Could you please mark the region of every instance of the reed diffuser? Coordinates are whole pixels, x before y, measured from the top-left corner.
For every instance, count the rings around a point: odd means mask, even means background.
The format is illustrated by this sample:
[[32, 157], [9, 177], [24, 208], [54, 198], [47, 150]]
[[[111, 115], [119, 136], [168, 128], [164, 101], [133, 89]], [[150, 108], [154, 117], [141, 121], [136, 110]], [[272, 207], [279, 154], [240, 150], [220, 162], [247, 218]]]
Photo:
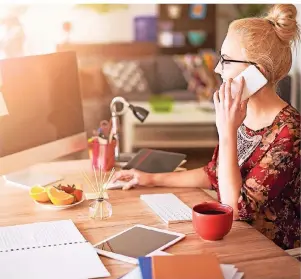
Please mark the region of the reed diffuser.
[[97, 195], [93, 202], [89, 204], [89, 217], [93, 219], [98, 219], [98, 218], [102, 220], [110, 218], [112, 215], [112, 205], [106, 200], [108, 196], [107, 193], [107, 186], [110, 182], [115, 172], [115, 168], [112, 168], [107, 180], [106, 178], [108, 173], [105, 173], [103, 175], [102, 168], [99, 168], [99, 172], [98, 173], [94, 167], [93, 166], [94, 178], [95, 179], [94, 183], [89, 179], [88, 175], [84, 172], [83, 171], [83, 175], [86, 180]]

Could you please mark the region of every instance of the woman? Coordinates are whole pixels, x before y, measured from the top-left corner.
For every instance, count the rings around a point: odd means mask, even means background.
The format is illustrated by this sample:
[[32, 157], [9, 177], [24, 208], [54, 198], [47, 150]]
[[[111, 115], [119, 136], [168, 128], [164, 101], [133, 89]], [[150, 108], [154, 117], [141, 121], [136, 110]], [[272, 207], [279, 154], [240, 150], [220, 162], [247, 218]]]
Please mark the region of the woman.
[[[135, 170], [121, 171], [116, 174], [114, 179], [129, 180], [125, 188], [128, 189], [135, 185], [146, 186], [197, 187], [217, 190], [220, 203], [228, 204], [233, 208], [235, 220], [244, 220], [248, 222], [278, 245], [284, 249], [288, 249], [300, 246], [300, 114], [277, 95], [275, 89], [277, 82], [287, 75], [291, 67], [292, 61], [291, 45], [299, 39], [299, 31], [296, 19], [296, 9], [294, 5], [283, 4], [273, 6], [266, 18], [249, 18], [237, 20], [230, 24], [228, 32], [221, 49], [221, 58], [215, 70], [221, 75], [224, 81], [219, 90], [214, 95], [214, 101], [216, 112], [216, 123], [219, 136], [219, 143], [214, 152], [212, 159], [207, 166], [197, 169], [182, 172], [159, 174], [149, 174]], [[251, 64], [255, 65], [264, 74], [268, 81], [266, 85], [247, 100], [241, 103], [241, 94], [244, 83], [242, 79], [240, 93], [231, 99], [231, 80]]]

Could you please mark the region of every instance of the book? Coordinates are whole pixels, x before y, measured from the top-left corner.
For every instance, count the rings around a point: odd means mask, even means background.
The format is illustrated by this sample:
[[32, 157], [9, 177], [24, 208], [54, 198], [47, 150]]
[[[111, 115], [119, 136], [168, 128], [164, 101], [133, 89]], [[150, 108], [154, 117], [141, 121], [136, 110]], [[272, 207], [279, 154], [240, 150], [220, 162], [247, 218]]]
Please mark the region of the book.
[[153, 278], [152, 273], [152, 258], [150, 257], [139, 257], [138, 260], [141, 273], [142, 279], [151, 279]]
[[135, 169], [149, 173], [159, 173], [172, 172], [185, 162], [186, 156], [185, 154], [165, 151], [152, 149], [141, 149], [122, 169]]
[[181, 278], [198, 279], [204, 278], [209, 279], [224, 279], [223, 274], [218, 260], [216, 256], [212, 254], [203, 253], [205, 254], [196, 254], [178, 255], [165, 257], [159, 256], [152, 256], [152, 278], [155, 279], [183, 279]]
[[109, 277], [110, 274], [101, 261], [93, 247], [82, 235], [71, 220], [64, 220], [60, 221], [43, 222], [5, 227], [0, 227], [0, 260], [1, 264], [0, 273], [0, 278], [13, 278], [50, 279], [54, 278], [59, 279], [90, 278]]

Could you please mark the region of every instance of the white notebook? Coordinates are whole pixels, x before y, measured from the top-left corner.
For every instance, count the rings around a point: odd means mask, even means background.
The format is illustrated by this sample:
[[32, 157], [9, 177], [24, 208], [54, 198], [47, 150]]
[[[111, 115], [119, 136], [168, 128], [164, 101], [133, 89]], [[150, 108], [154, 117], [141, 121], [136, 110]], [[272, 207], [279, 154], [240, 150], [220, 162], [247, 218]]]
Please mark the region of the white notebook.
[[1, 265], [0, 272], [0, 278], [13, 279], [17, 278], [46, 279], [50, 278], [63, 279], [81, 279], [90, 278], [109, 277], [110, 274], [101, 261], [92, 245], [86, 241], [74, 224], [71, 220], [62, 220], [64, 221], [43, 222], [30, 224], [5, 227], [0, 227], [0, 261]]

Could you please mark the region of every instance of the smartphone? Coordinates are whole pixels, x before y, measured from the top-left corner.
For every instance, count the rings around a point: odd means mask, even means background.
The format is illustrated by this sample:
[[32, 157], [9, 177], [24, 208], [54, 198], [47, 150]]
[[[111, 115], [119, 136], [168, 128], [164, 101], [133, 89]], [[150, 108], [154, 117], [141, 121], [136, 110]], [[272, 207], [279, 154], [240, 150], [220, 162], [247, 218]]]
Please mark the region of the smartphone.
[[264, 86], [266, 85], [268, 81], [267, 80], [263, 74], [258, 70], [256, 66], [252, 65], [250, 65], [236, 77], [233, 80], [231, 86], [231, 90], [232, 98], [234, 98], [239, 91], [241, 84], [241, 78], [243, 75], [245, 82], [241, 101], [243, 101], [249, 98]]

